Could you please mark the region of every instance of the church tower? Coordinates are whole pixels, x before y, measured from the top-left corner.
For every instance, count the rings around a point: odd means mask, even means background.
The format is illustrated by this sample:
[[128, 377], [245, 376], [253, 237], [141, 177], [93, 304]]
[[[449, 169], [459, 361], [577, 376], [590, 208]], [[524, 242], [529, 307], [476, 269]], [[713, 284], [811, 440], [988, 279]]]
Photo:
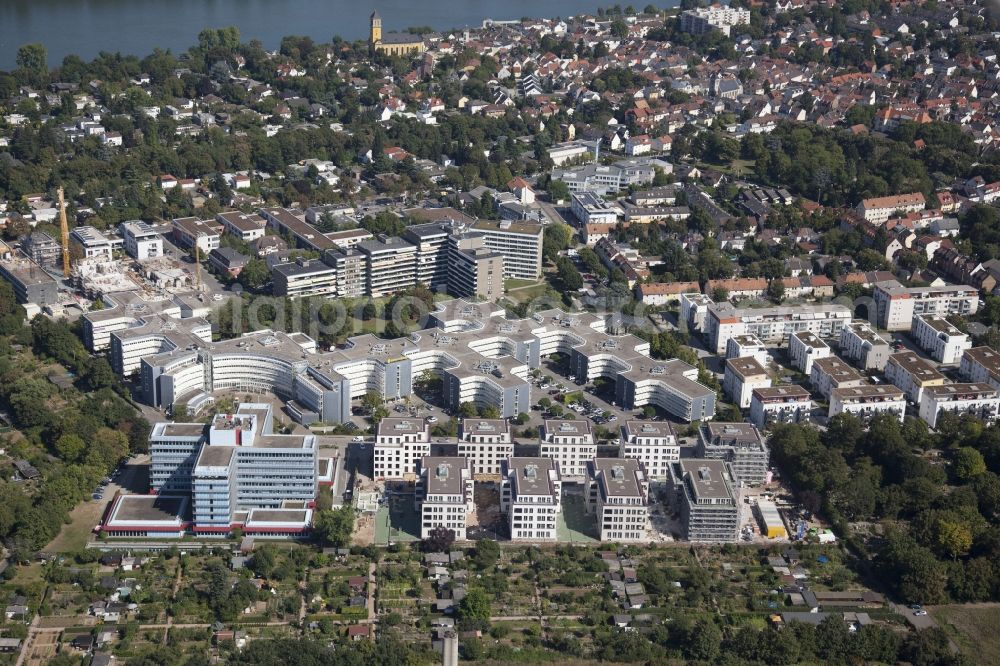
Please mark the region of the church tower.
[[370, 42], [373, 46], [382, 40], [382, 20], [376, 9], [370, 16]]

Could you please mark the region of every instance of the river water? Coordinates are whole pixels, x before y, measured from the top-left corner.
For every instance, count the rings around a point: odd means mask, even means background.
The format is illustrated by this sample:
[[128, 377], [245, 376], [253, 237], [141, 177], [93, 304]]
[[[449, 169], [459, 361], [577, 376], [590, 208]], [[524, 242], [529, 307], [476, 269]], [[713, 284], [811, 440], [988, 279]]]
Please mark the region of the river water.
[[[376, 7], [382, 17], [384, 31], [401, 30], [414, 26], [430, 26], [438, 30], [480, 26], [484, 19], [506, 20], [524, 17], [553, 17], [595, 12], [597, 7], [614, 5], [610, 0], [427, 0], [385, 0], [353, 2], [349, 0], [0, 0], [0, 71], [14, 68], [18, 46], [38, 41], [47, 47], [50, 67], [59, 64], [66, 54], [76, 54], [88, 61], [103, 51], [145, 56], [158, 46], [179, 53], [196, 43], [198, 33], [205, 27], [239, 26], [243, 40], [260, 39], [267, 48], [276, 48], [285, 35], [307, 35], [319, 42], [328, 42], [335, 34], [349, 40], [367, 38], [369, 16]], [[676, 1], [660, 0], [655, 6], [674, 6]], [[639, 11], [647, 3], [633, 3]]]

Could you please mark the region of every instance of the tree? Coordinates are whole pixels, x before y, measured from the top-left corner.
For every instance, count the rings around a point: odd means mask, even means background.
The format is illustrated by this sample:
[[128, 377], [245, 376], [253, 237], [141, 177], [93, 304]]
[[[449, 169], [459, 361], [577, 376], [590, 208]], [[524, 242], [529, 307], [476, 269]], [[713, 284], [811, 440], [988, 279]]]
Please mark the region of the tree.
[[719, 655], [722, 641], [722, 633], [718, 626], [710, 620], [700, 619], [691, 626], [686, 633], [683, 648], [686, 656], [693, 660], [713, 662]]
[[558, 202], [568, 200], [570, 196], [569, 188], [563, 180], [553, 179], [549, 181], [547, 188], [550, 198], [554, 202]]
[[970, 447], [962, 447], [956, 453], [952, 465], [952, 470], [956, 479], [962, 482], [970, 482], [978, 476], [986, 472], [987, 469], [984, 457], [978, 450]]
[[317, 512], [313, 527], [313, 534], [320, 542], [333, 547], [344, 547], [350, 544], [352, 534], [354, 530], [355, 510], [351, 505], [345, 505], [338, 509]]
[[439, 526], [432, 529], [429, 533], [427, 538], [423, 539], [422, 545], [424, 552], [447, 552], [451, 547], [455, 540], [455, 535], [454, 531], [443, 526]]
[[556, 261], [557, 273], [557, 277], [562, 287], [564, 293], [578, 291], [583, 285], [583, 278], [571, 260], [566, 257], [559, 257]]
[[65, 434], [58, 438], [54, 444], [57, 453], [61, 459], [67, 462], [74, 462], [78, 460], [86, 447], [84, 442], [77, 434]]
[[18, 67], [28, 78], [29, 82], [36, 82], [44, 78], [48, 74], [47, 55], [47, 50], [41, 43], [31, 43], [23, 45], [18, 49], [16, 57], [16, 63]]
[[488, 627], [491, 611], [490, 599], [481, 588], [472, 588], [460, 602], [457, 615], [460, 625], [466, 630], [484, 629]]
[[500, 554], [500, 547], [496, 542], [490, 539], [483, 539], [477, 542], [472, 560], [479, 570], [484, 570], [496, 565], [499, 560]]
[[543, 255], [546, 260], [554, 262], [559, 253], [568, 248], [572, 239], [573, 230], [570, 226], [564, 223], [556, 223], [545, 226], [543, 234]]
[[941, 519], [937, 522], [935, 539], [936, 543], [942, 552], [954, 559], [967, 554], [972, 546], [973, 537], [971, 528], [964, 522]]
[[628, 26], [623, 19], [618, 18], [611, 23], [610, 30], [611, 35], [617, 39], [621, 40], [627, 38], [628, 34]]
[[266, 284], [271, 277], [264, 260], [257, 258], [253, 258], [248, 261], [240, 272], [237, 281], [247, 289], [252, 290], [258, 290]]
[[770, 300], [776, 304], [780, 304], [784, 300], [786, 291], [783, 279], [781, 278], [776, 278], [769, 281], [767, 288], [767, 295]]

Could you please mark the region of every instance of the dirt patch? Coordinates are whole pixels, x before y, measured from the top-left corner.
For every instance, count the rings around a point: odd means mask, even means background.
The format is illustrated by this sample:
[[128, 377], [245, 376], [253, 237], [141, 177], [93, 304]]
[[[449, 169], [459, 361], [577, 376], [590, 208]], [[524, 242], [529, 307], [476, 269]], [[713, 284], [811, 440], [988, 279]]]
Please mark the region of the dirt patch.
[[977, 663], [1000, 663], [1000, 641], [995, 640], [1000, 631], [1000, 604], [994, 603], [973, 604], [940, 606], [930, 610], [931, 614], [938, 623], [951, 637], [963, 653]]

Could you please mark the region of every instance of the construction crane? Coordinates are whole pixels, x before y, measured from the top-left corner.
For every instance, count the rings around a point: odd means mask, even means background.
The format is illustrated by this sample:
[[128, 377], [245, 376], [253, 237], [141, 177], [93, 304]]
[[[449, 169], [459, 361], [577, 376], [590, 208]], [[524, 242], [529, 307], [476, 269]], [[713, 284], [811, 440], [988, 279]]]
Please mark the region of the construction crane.
[[58, 195], [60, 222], [61, 233], [62, 251], [63, 271], [64, 277], [69, 277], [71, 273], [71, 264], [69, 242], [69, 232], [64, 195], [64, 191], [61, 186], [57, 191]]

